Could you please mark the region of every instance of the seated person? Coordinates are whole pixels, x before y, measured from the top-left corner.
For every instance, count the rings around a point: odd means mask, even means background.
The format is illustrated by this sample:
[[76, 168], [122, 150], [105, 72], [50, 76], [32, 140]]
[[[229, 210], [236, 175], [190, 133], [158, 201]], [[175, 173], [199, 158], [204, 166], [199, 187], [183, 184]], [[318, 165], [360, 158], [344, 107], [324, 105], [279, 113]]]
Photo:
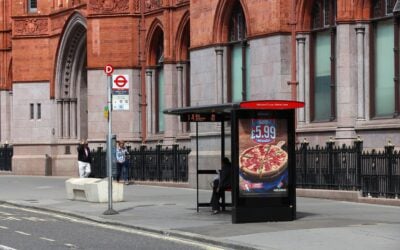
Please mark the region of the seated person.
[[219, 201], [223, 193], [226, 189], [231, 188], [231, 163], [227, 157], [224, 157], [221, 163], [222, 163], [222, 167], [219, 173], [219, 178], [216, 178], [213, 182], [213, 190], [211, 200], [212, 210], [214, 214], [218, 214], [220, 210]]

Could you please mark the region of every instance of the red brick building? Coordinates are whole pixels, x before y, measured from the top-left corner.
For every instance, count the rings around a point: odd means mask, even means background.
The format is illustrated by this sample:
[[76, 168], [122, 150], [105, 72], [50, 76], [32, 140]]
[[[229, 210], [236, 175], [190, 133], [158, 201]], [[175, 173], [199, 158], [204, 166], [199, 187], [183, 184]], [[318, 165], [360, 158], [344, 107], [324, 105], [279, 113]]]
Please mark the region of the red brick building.
[[[350, 143], [360, 135], [366, 147], [375, 148], [383, 147], [389, 138], [395, 145], [400, 145], [400, 108], [399, 21], [394, 0], [165, 0], [29, 0], [15, 1], [1, 0], [0, 56], [0, 141], [14, 144], [13, 173], [44, 175], [46, 155], [52, 158], [53, 175], [76, 175], [76, 162], [75, 147], [81, 138], [87, 138], [93, 148], [104, 144], [107, 131], [107, 121], [102, 114], [107, 102], [106, 76], [103, 71], [104, 65], [111, 64], [115, 69], [115, 73], [129, 77], [129, 110], [113, 112], [113, 133], [132, 145], [162, 143], [166, 145], [176, 143], [192, 146], [192, 135], [187, 124], [180, 124], [177, 117], [164, 116], [162, 110], [166, 108], [261, 99], [295, 99], [306, 102], [306, 108], [298, 112], [297, 129], [300, 141], [306, 138], [312, 144], [323, 144], [331, 137], [339, 143]], [[202, 157], [217, 159], [219, 128], [209, 124], [201, 127], [201, 142], [208, 147], [201, 149]]]

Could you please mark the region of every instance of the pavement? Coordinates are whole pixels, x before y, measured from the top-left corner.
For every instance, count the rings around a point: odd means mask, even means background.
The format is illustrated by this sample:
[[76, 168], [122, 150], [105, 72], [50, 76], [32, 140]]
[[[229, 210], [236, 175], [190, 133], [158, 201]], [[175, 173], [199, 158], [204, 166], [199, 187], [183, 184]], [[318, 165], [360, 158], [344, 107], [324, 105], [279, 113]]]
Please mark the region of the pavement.
[[[212, 244], [227, 249], [291, 249], [305, 249], [309, 250], [324, 249], [347, 249], [356, 250], [375, 249], [396, 250], [400, 249], [400, 207], [394, 206], [359, 203], [343, 201], [311, 198], [297, 197], [297, 219], [289, 222], [271, 222], [236, 224], [232, 224], [230, 211], [215, 215], [211, 214], [210, 208], [200, 208], [200, 212], [196, 212], [196, 190], [188, 188], [152, 186], [136, 184], [124, 186], [124, 202], [113, 203], [113, 209], [120, 213], [113, 215], [102, 215], [108, 208], [108, 203], [91, 203], [84, 201], [67, 200], [65, 186], [66, 177], [47, 177], [0, 175], [0, 203], [54, 212], [104, 223], [128, 227], [169, 236], [177, 237]], [[200, 190], [200, 201], [209, 201], [211, 194], [210, 190]]]

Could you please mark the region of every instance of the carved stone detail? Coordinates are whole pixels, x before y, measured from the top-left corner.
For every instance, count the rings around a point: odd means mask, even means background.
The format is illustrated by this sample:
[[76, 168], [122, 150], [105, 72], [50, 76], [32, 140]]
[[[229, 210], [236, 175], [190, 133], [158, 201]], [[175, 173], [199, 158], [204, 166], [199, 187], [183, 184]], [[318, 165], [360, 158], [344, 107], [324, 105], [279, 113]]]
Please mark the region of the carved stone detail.
[[151, 10], [156, 9], [162, 7], [163, 3], [163, 0], [145, 0], [145, 9], [147, 10]]
[[135, 13], [139, 13], [140, 11], [140, 0], [135, 0], [134, 3], [134, 9]]
[[27, 18], [29, 19], [17, 20], [15, 22], [15, 35], [43, 35], [48, 34], [48, 21], [49, 20], [45, 19]]
[[129, 0], [90, 0], [89, 3], [89, 9], [95, 14], [106, 14], [125, 13], [129, 13]]

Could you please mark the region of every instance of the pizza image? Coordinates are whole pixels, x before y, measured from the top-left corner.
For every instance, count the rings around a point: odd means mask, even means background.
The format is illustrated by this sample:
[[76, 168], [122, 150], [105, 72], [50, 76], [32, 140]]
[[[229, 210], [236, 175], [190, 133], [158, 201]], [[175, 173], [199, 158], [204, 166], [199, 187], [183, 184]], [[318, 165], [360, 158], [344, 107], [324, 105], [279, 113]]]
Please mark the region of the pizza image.
[[247, 148], [240, 155], [239, 160], [239, 164], [240, 170], [244, 177], [249, 179], [256, 180], [267, 180], [272, 179], [280, 175], [287, 167], [288, 155], [286, 151], [281, 148], [285, 143], [283, 140], [276, 145], [261, 144]]

